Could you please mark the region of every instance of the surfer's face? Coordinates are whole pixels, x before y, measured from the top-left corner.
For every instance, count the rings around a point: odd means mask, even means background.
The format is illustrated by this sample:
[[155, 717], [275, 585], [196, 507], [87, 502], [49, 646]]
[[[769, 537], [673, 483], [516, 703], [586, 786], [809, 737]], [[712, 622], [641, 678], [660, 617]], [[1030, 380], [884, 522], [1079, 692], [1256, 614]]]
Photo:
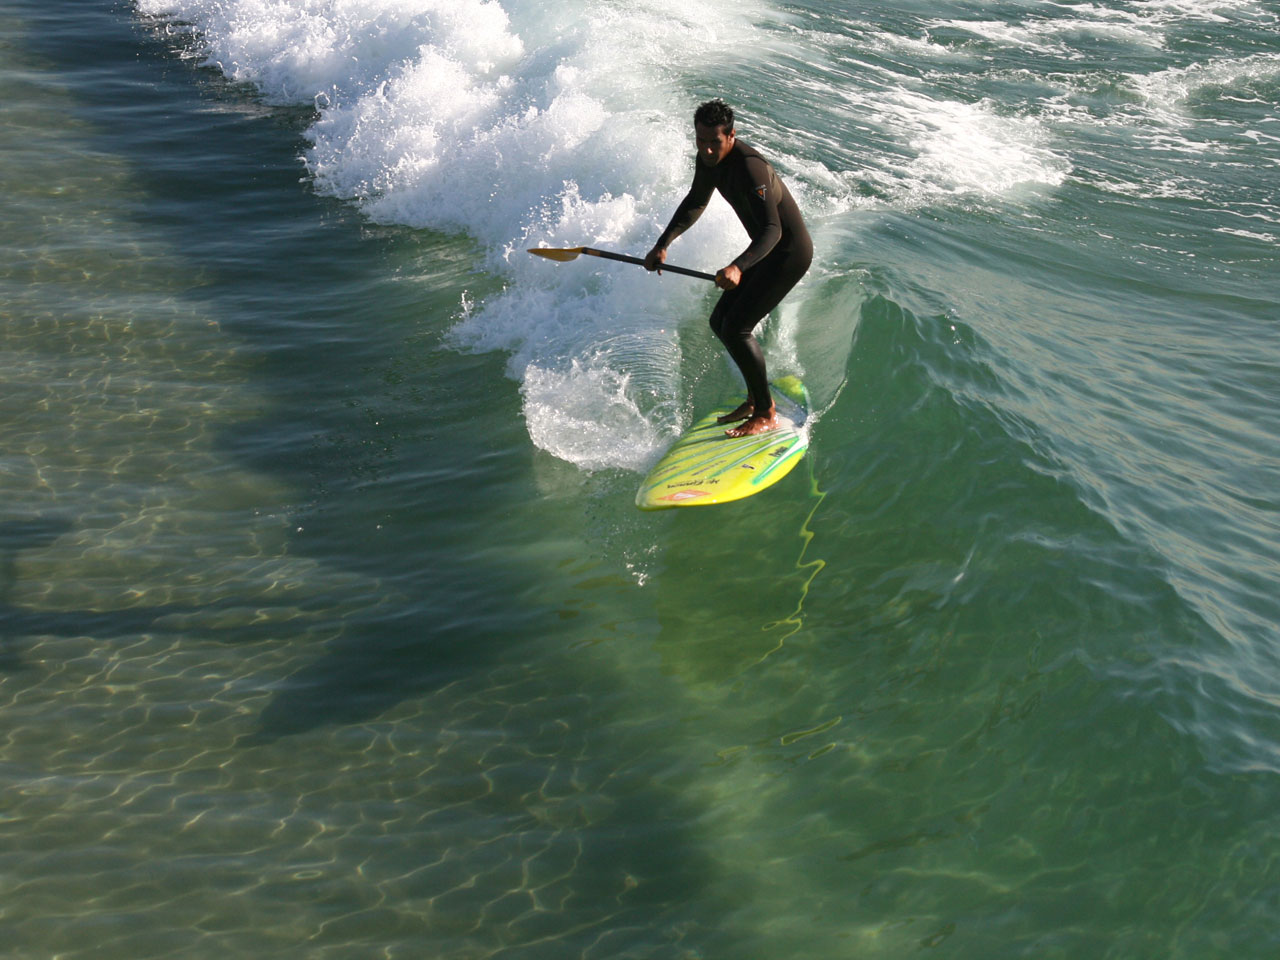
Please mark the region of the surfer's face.
[[695, 139], [699, 161], [710, 167], [718, 165], [728, 154], [733, 148], [735, 141], [735, 131], [721, 126], [710, 127], [695, 123]]

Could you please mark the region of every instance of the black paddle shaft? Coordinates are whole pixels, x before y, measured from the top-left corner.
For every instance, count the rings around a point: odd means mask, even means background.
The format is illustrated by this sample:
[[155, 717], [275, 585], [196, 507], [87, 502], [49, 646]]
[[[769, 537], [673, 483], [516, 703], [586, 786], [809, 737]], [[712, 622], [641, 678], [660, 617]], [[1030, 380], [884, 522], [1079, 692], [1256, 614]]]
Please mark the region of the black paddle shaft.
[[[593, 256], [638, 265], [644, 265], [644, 259], [592, 248], [582, 247], [582, 253]], [[666, 271], [715, 282], [714, 275], [677, 266], [664, 265], [659, 266], [659, 271]]]

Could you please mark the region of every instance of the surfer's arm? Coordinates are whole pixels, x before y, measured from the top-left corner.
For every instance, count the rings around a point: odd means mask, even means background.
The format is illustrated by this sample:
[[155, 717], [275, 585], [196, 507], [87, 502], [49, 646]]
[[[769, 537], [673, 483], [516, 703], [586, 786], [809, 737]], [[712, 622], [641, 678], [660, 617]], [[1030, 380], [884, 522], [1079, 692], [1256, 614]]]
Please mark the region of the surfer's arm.
[[754, 221], [763, 225], [748, 247], [731, 263], [743, 272], [760, 261], [772, 251], [783, 235], [782, 219], [779, 207], [782, 192], [781, 183], [764, 160], [753, 156], [746, 159], [746, 169], [752, 188], [748, 203], [754, 210]]
[[695, 175], [690, 189], [677, 208], [670, 222], [654, 246], [654, 252], [661, 250], [665, 251], [673, 240], [684, 232], [698, 220], [709, 202], [714, 188], [714, 182], [710, 172], [699, 163], [695, 168]]

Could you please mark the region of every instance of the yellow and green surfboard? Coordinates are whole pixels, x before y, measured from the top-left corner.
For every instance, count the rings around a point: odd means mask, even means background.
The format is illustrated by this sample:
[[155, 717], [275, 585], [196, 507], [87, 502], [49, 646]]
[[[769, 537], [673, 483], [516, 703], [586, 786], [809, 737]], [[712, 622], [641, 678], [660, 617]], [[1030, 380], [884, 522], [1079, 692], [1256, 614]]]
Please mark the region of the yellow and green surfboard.
[[756, 494], [781, 480], [801, 460], [808, 444], [806, 425], [809, 407], [808, 393], [798, 377], [788, 376], [771, 384], [781, 427], [765, 434], [736, 438], [725, 437], [726, 425], [717, 423], [716, 418], [731, 411], [741, 400], [740, 394], [726, 401], [691, 426], [648, 473], [637, 492], [636, 503], [642, 511], [726, 503]]

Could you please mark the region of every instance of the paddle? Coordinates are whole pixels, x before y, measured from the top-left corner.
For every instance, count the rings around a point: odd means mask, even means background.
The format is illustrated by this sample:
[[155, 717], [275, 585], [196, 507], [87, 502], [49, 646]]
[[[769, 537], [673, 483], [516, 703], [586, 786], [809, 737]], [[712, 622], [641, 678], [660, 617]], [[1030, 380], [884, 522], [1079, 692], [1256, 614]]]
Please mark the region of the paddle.
[[[645, 264], [643, 259], [621, 254], [585, 247], [563, 249], [545, 248], [530, 248], [527, 252], [559, 262], [567, 262], [577, 258], [581, 254], [639, 265]], [[667, 271], [706, 280], [715, 281], [714, 275], [677, 266], [664, 264], [659, 267], [659, 271]]]

